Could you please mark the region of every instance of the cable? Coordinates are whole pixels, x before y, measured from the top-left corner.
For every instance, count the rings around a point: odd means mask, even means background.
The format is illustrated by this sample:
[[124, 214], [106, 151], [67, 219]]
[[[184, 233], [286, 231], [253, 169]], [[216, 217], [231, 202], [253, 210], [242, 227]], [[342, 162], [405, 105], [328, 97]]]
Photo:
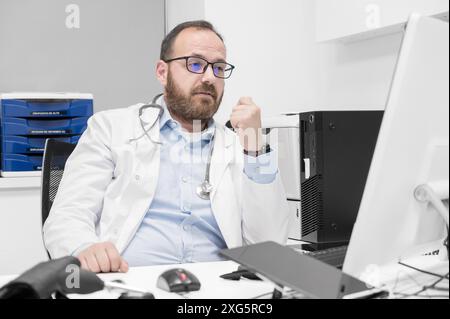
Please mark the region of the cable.
[[[427, 290], [425, 286], [420, 287], [422, 288], [420, 290], [413, 294], [414, 295], [419, 296], [420, 293], [424, 292], [428, 298], [430, 297]], [[411, 279], [411, 280], [415, 282], [418, 287], [422, 286], [421, 285], [417, 282], [418, 281], [414, 279], [416, 278], [414, 278], [409, 274], [406, 275]]]
[[426, 274], [440, 278], [447, 279], [448, 279], [448, 274], [444, 275], [442, 275], [434, 273], [421, 269], [415, 267], [404, 263], [400, 261], [397, 263], [401, 265]]
[[261, 294], [251, 298], [252, 299], [258, 299], [265, 296], [271, 295], [273, 294], [273, 290], [267, 293]]
[[[449, 297], [449, 295], [436, 295], [427, 293], [431, 290], [445, 291], [449, 290], [444, 288], [438, 287], [436, 287], [437, 284], [447, 278], [449, 274], [446, 274], [437, 280], [433, 283], [429, 285], [422, 286], [420, 290], [414, 293], [409, 294], [397, 292], [393, 292], [393, 295], [398, 295], [403, 297], [401, 298], [414, 297], [419, 297], [431, 299], [432, 298]], [[414, 281], [417, 285], [418, 286], [420, 286], [416, 280], [412, 277], [408, 275], [409, 278]], [[425, 296], [420, 294], [424, 292], [428, 295]]]
[[428, 299], [439, 298], [449, 298], [449, 295], [432, 295], [426, 296], [415, 294], [396, 293], [394, 293], [397, 295], [401, 295], [401, 297], [395, 299], [402, 299], [410, 297], [419, 297]]
[[444, 297], [448, 298], [449, 297], [448, 293], [447, 295], [440, 295], [430, 294], [432, 295], [427, 294], [426, 296], [420, 294], [424, 291], [418, 291], [418, 292], [410, 294], [403, 293], [399, 292], [394, 292], [393, 295], [396, 296], [400, 296], [402, 297], [398, 298], [395, 299], [399, 299], [411, 297], [417, 297], [431, 299], [433, 298]]
[[[394, 285], [391, 292], [394, 297], [396, 296], [401, 298], [416, 297], [428, 298], [449, 297], [442, 295], [430, 295], [428, 292], [431, 290], [448, 291], [448, 287], [447, 289], [439, 287], [436, 287], [436, 285], [444, 280], [448, 280], [450, 273], [443, 275], [427, 271], [404, 263], [400, 261], [397, 263], [403, 266], [428, 275], [433, 276], [439, 278], [431, 284], [422, 286], [414, 279], [411, 275], [407, 274], [410, 280], [414, 282], [421, 289], [416, 292], [410, 294], [398, 292], [395, 292], [397, 285], [399, 281], [400, 271], [398, 274]], [[422, 292], [426, 292], [426, 296], [420, 294], [424, 293]]]
[[427, 287], [431, 288], [434, 288], [437, 284], [445, 279], [449, 279], [447, 278], [448, 276], [448, 274], [439, 279], [435, 282]]
[[448, 288], [440, 287], [429, 287], [427, 288], [431, 290], [442, 291], [447, 291], [448, 293], [449, 289]]
[[[422, 273], [433, 276], [439, 278], [438, 280], [431, 284], [422, 286], [420, 290], [416, 292], [411, 294], [407, 294], [396, 292], [395, 291], [399, 277], [398, 275], [392, 292], [393, 296], [398, 295], [402, 296], [402, 298], [413, 297], [436, 298], [448, 298], [449, 295], [430, 295], [427, 293], [431, 290], [444, 291], [449, 291], [449, 288], [440, 287], [436, 287], [436, 285], [444, 280], [449, 280], [450, 273], [443, 275], [427, 271], [404, 263], [399, 260], [398, 264]], [[447, 257], [448, 255], [448, 242], [450, 231], [449, 227], [447, 225], [447, 232], [448, 236], [444, 243], [447, 249]], [[412, 280], [419, 286], [420, 286], [414, 278], [409, 275], [407, 276]], [[426, 297], [420, 294], [424, 292], [428, 295]]]

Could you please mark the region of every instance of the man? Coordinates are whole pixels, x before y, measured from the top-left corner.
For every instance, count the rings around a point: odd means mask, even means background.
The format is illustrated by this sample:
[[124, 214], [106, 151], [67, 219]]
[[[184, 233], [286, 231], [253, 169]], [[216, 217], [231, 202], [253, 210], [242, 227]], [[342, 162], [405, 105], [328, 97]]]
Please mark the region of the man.
[[96, 113], [89, 121], [88, 127], [66, 164], [66, 169], [49, 216], [44, 226], [44, 242], [53, 259], [65, 255], [74, 255], [79, 258], [83, 267], [95, 272], [127, 271], [129, 266], [135, 266], [219, 260], [218, 250], [268, 240], [284, 243], [287, 239], [288, 213], [286, 198], [277, 169], [273, 169], [275, 154], [270, 148], [262, 146], [260, 110], [249, 97], [242, 97], [231, 113], [230, 121], [237, 133], [212, 120], [221, 102], [226, 78], [230, 76], [234, 66], [226, 62], [226, 50], [223, 40], [210, 23], [203, 21], [191, 21], [177, 26], [163, 40], [160, 60], [157, 64], [156, 75], [164, 88], [164, 95], [155, 101], [157, 105], [145, 106], [140, 104], [125, 108]]

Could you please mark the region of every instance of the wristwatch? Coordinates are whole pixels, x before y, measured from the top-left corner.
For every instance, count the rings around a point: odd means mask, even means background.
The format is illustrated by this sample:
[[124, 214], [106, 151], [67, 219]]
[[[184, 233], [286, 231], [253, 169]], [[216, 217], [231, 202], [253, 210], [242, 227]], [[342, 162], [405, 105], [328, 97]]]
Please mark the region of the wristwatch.
[[262, 150], [256, 151], [248, 151], [244, 149], [244, 154], [250, 156], [256, 157], [263, 154], [268, 153], [271, 151], [270, 145], [269, 144], [265, 144], [261, 149]]

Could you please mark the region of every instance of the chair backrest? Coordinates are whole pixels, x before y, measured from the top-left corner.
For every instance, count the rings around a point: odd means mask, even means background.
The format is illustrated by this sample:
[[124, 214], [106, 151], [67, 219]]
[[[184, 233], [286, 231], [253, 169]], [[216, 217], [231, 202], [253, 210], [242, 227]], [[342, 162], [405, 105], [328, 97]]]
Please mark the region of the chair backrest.
[[74, 149], [77, 144], [73, 144], [59, 141], [55, 139], [47, 139], [45, 145], [44, 155], [43, 159], [42, 170], [41, 206], [42, 222], [43, 226], [48, 216], [60, 184], [64, 170], [66, 161]]

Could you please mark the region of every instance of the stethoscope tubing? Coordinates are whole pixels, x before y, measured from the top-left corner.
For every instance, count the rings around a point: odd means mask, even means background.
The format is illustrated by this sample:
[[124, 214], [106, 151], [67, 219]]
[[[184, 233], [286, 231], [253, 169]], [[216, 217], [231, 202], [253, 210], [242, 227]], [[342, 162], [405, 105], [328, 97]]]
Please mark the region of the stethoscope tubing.
[[[162, 145], [162, 143], [158, 141], [154, 141], [148, 133], [157, 123], [161, 117], [164, 111], [163, 107], [156, 101], [164, 94], [162, 93], [155, 96], [150, 104], [142, 105], [139, 109], [139, 118], [141, 127], [144, 133], [138, 137], [133, 139], [128, 140], [131, 142], [138, 140], [145, 136], [153, 143], [158, 145]], [[196, 192], [198, 196], [202, 199], [209, 200], [212, 190], [212, 186], [210, 183], [210, 171], [212, 155], [213, 155], [215, 135], [215, 129], [210, 142], [210, 148], [206, 165], [205, 176], [204, 181], [196, 188]], [[142, 119], [142, 112], [147, 108], [155, 108], [159, 110], [159, 112], [155, 120], [149, 128], [145, 129], [144, 123]]]

